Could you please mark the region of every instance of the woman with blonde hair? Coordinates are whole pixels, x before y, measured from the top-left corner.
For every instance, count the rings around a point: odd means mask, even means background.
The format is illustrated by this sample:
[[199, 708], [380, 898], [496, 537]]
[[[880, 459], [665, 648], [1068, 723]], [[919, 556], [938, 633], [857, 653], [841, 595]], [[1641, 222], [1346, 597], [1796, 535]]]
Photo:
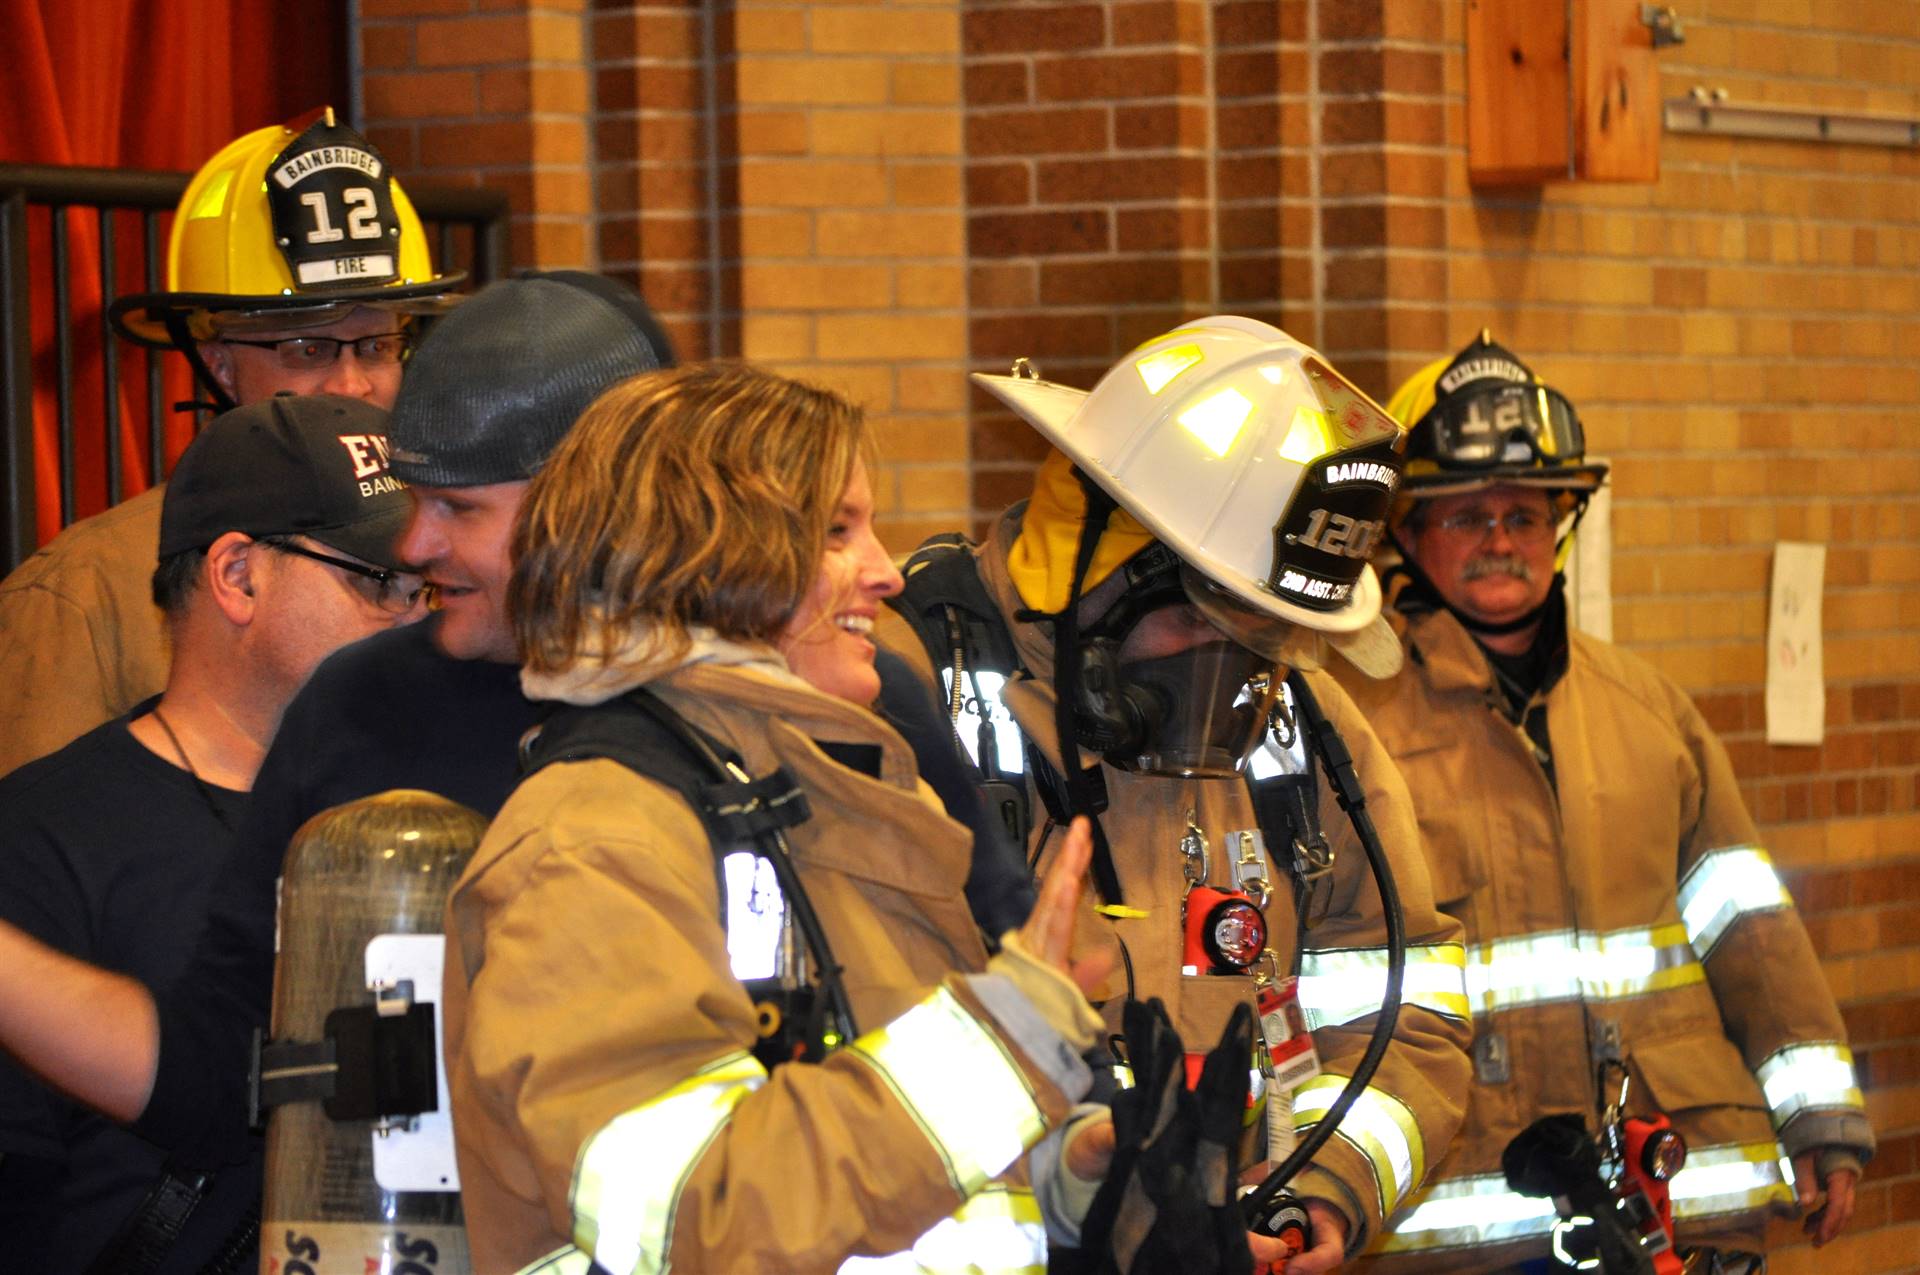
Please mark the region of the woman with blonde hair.
[[[871, 622], [901, 580], [873, 532], [869, 435], [857, 409], [832, 393], [745, 366], [706, 365], [648, 374], [613, 388], [589, 409], [531, 484], [515, 531], [511, 604], [528, 695], [588, 709], [560, 709], [532, 750], [535, 767], [499, 814], [449, 902], [446, 1041], [466, 1213], [476, 1271], [824, 1271], [912, 1249], [906, 1269], [1041, 1269], [1046, 1241], [1022, 1163], [1031, 1164], [1042, 1201], [1065, 1197], [1056, 1151], [1023, 1155], [1061, 1122], [1090, 1081], [1079, 1056], [1100, 1028], [1067, 970], [1072, 917], [1088, 850], [1080, 829], [1028, 921], [989, 962], [961, 893], [970, 846], [918, 779], [906, 743], [866, 708], [877, 692]], [[551, 738], [597, 738], [638, 714], [734, 779], [704, 788], [651, 775], [594, 748], [559, 748]], [[760, 823], [725, 845], [709, 833], [743, 812]]]

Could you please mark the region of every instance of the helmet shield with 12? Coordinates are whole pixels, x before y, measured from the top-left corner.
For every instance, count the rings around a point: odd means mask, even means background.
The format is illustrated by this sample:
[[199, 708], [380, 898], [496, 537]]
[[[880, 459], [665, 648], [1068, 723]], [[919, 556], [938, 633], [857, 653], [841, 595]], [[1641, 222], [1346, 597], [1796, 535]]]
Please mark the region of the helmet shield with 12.
[[463, 274], [435, 275], [420, 218], [376, 147], [324, 108], [310, 117], [249, 132], [226, 146], [197, 172], [178, 205], [168, 244], [168, 291], [121, 297], [110, 310], [113, 323], [129, 340], [164, 348], [241, 333], [317, 327], [338, 321], [360, 305], [413, 315], [444, 311]]

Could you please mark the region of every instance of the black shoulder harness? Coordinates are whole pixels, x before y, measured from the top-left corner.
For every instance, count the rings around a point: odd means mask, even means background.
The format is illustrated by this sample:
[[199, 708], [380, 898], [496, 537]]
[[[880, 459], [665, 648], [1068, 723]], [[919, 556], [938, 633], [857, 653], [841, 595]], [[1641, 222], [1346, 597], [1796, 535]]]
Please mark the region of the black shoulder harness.
[[783, 832], [812, 817], [806, 796], [784, 766], [756, 779], [750, 776], [736, 753], [693, 725], [652, 692], [643, 687], [596, 706], [558, 706], [521, 745], [522, 781], [545, 767], [560, 762], [607, 758], [680, 794], [701, 821], [711, 846], [725, 924], [727, 885], [722, 860], [734, 850], [750, 850], [771, 865], [783, 899], [814, 960], [824, 996], [817, 1001], [810, 985], [790, 978], [756, 979], [745, 982], [760, 1015], [761, 1040], [754, 1053], [767, 1067], [795, 1059], [817, 1061], [837, 1043], [852, 1040], [859, 1032], [828, 939], [792, 862]]

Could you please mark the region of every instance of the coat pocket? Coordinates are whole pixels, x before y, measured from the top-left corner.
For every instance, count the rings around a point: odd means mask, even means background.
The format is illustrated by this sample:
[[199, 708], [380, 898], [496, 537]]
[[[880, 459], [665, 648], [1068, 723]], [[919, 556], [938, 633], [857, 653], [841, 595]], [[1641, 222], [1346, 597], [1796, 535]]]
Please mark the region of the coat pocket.
[[1458, 915], [1464, 901], [1487, 884], [1490, 831], [1488, 795], [1479, 791], [1470, 778], [1456, 773], [1464, 745], [1454, 733], [1429, 730], [1407, 741], [1395, 756], [1411, 794], [1436, 903], [1445, 911]]
[[1436, 904], [1443, 910], [1457, 915], [1465, 901], [1489, 883], [1488, 844], [1490, 833], [1488, 812], [1484, 801], [1467, 801], [1421, 804], [1416, 797], [1418, 822]]
[[1704, 1031], [1687, 1035], [1632, 1042], [1630, 1064], [1656, 1109], [1670, 1114], [1705, 1107], [1732, 1107], [1765, 1111], [1765, 1100], [1754, 1077], [1746, 1068], [1738, 1050], [1722, 1035]]

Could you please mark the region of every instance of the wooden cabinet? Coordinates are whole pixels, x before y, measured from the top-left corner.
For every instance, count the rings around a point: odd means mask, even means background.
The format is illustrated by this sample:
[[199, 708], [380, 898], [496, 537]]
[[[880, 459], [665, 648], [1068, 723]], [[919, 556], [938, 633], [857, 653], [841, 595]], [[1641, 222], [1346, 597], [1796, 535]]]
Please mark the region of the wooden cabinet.
[[1466, 0], [1468, 175], [1475, 185], [1517, 185], [1573, 180], [1656, 182], [1662, 116], [1653, 27], [1638, 0]]

